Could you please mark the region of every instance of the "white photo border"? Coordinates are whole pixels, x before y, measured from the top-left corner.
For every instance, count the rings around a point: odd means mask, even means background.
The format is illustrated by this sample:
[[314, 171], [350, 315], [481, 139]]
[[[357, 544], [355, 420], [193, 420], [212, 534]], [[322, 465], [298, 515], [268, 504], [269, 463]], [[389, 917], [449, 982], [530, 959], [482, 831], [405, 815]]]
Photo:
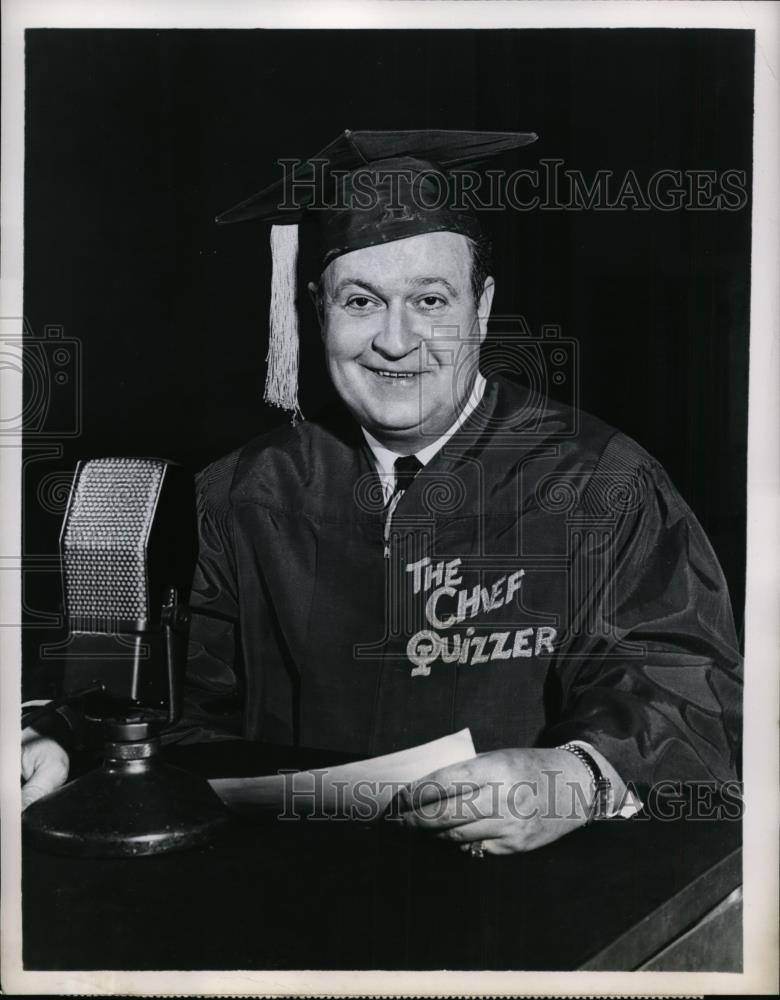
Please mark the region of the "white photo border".
[[[2, 923], [2, 986], [5, 993], [109, 995], [113, 993], [191, 995], [484, 995], [705, 994], [774, 993], [778, 979], [778, 830], [780, 826], [780, 768], [778, 764], [780, 541], [780, 370], [780, 130], [780, 5], [774, 3], [551, 0], [544, 4], [527, 0], [463, 0], [390, 0], [323, 2], [300, 0], [87, 0], [5, 0], [2, 9], [2, 142], [0, 318], [23, 317], [24, 29], [38, 27], [164, 28], [457, 28], [688, 27], [754, 30], [756, 42], [748, 452], [748, 498], [745, 638], [746, 642], [745, 731], [744, 908], [744, 973], [694, 973], [500, 972], [186, 972], [32, 972], [21, 968], [20, 808], [18, 727], [21, 683], [21, 629], [17, 626], [0, 627], [0, 744], [4, 765], [0, 774], [2, 877], [0, 912]], [[19, 558], [21, 551], [21, 441], [0, 447], [0, 624], [21, 621]], [[21, 379], [3, 381], [5, 411], [21, 412]]]

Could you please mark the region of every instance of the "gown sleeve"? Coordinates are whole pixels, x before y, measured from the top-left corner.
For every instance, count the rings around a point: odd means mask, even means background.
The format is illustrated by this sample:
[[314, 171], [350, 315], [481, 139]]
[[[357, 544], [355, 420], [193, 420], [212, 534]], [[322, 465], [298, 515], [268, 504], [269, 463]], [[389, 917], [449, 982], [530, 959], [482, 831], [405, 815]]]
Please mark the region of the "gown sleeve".
[[738, 775], [741, 728], [741, 662], [726, 583], [715, 555], [704, 532], [659, 465], [619, 433], [608, 444], [581, 497], [578, 519], [583, 529], [572, 535], [569, 630], [557, 653], [553, 674], [559, 711], [541, 741], [552, 746], [576, 739], [593, 744], [642, 795], [660, 781], [732, 781]]
[[239, 607], [232, 511], [229, 503], [228, 492], [237, 455], [231, 455], [207, 468], [197, 477], [199, 552], [189, 603], [191, 618], [187, 666], [183, 694], [181, 719], [165, 735], [165, 741], [186, 743], [239, 738], [242, 734], [244, 685], [239, 634]]

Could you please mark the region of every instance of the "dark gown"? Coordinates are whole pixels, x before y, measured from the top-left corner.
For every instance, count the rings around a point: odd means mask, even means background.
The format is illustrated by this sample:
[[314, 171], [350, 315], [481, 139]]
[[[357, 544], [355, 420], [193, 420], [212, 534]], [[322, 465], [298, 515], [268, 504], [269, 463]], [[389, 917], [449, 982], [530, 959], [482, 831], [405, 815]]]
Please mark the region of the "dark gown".
[[575, 738], [589, 742], [641, 791], [659, 780], [730, 780], [736, 775], [741, 713], [741, 664], [725, 580], [705, 534], [657, 462], [627, 437], [597, 420], [500, 378], [490, 379], [480, 406], [413, 482], [397, 507], [386, 546], [382, 494], [370, 451], [359, 428], [340, 412], [266, 435], [205, 469], [198, 478], [201, 552], [192, 593], [193, 616], [185, 717], [175, 736], [187, 741], [232, 735], [254, 740], [376, 755], [423, 742], [469, 726], [478, 752], [505, 747], [554, 746]]

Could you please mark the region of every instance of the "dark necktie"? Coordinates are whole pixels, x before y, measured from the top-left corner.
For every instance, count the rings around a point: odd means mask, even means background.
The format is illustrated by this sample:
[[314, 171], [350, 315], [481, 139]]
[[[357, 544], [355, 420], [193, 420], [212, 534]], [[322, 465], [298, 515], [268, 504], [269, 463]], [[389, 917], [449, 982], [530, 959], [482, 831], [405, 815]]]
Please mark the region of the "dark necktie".
[[422, 464], [416, 456], [413, 454], [408, 456], [403, 456], [396, 459], [394, 463], [395, 479], [395, 484], [393, 493], [389, 499], [388, 504], [399, 494], [407, 490], [418, 472], [422, 468]]
[[403, 494], [408, 488], [418, 472], [422, 468], [422, 464], [415, 455], [398, 457], [394, 463], [395, 483], [393, 492], [388, 499], [385, 508], [384, 543], [384, 553], [386, 559], [390, 556], [390, 536], [393, 514]]

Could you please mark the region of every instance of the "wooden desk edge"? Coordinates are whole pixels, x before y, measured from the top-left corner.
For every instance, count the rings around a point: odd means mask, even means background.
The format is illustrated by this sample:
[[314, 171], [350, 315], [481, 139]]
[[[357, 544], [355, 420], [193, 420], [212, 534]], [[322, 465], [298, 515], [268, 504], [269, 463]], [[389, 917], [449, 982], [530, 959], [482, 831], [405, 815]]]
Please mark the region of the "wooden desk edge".
[[579, 968], [583, 970], [596, 971], [633, 971], [669, 944], [737, 888], [742, 882], [742, 849], [736, 848], [680, 891], [617, 938]]

